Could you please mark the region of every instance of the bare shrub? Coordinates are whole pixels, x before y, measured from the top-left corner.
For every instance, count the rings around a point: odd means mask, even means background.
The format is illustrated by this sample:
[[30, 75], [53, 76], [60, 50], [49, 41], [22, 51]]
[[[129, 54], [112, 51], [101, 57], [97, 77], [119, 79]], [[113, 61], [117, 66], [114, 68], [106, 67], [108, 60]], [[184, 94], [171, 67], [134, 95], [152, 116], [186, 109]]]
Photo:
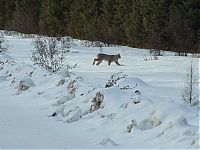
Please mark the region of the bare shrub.
[[62, 37], [61, 40], [61, 47], [64, 53], [70, 52], [70, 50], [72, 46], [73, 38], [69, 37]]
[[98, 110], [101, 106], [101, 105], [103, 102], [104, 97], [103, 93], [99, 92], [97, 92], [95, 97], [93, 98], [92, 103], [93, 103], [90, 108], [90, 112], [92, 112]]
[[7, 51], [8, 46], [6, 42], [5, 36], [4, 36], [3, 32], [0, 32], [0, 53], [3, 52]]
[[4, 62], [0, 61], [0, 69], [1, 71], [4, 67]]
[[159, 57], [157, 56], [153, 56], [149, 57], [145, 56], [143, 57], [144, 61], [159, 60]]
[[192, 54], [193, 57], [196, 58], [200, 58], [200, 53], [196, 53]]
[[199, 72], [198, 63], [195, 63], [193, 59], [190, 62], [189, 66], [187, 67], [187, 71], [186, 75], [185, 82], [184, 92], [182, 96], [183, 96], [183, 100], [190, 104], [194, 105], [198, 104], [199, 94], [199, 75], [198, 70]]
[[38, 36], [39, 35], [33, 34], [26, 34], [15, 31], [2, 31], [2, 33], [3, 33], [7, 36], [11, 36], [19, 38], [34, 38]]
[[76, 85], [77, 79], [75, 79], [71, 81], [70, 82], [67, 88], [68, 94], [73, 96], [74, 98], [75, 96], [75, 92], [76, 94], [77, 89]]
[[176, 51], [175, 56], [188, 56], [188, 53], [186, 52], [177, 52]]
[[59, 74], [63, 77], [70, 77], [71, 75], [75, 75], [75, 73], [71, 72], [72, 69], [76, 67], [76, 65], [75, 65], [72, 67], [68, 65], [66, 65], [65, 68], [60, 71], [59, 70]]
[[105, 86], [105, 88], [108, 88], [113, 86], [116, 85], [117, 81], [119, 80], [127, 77], [127, 75], [123, 75], [122, 72], [118, 72], [118, 73], [111, 75], [110, 79], [108, 81]]
[[84, 40], [86, 41], [81, 41], [81, 45], [85, 47], [99, 47], [100, 52], [102, 49], [102, 47], [120, 47], [120, 45], [110, 44], [105, 43], [100, 41], [92, 41]]
[[131, 132], [133, 128], [133, 127], [137, 127], [137, 121], [133, 119], [132, 121], [131, 119], [131, 123], [129, 125], [128, 124], [126, 128], [128, 133], [132, 133]]
[[155, 56], [163, 56], [164, 52], [162, 50], [156, 49], [152, 49], [149, 51], [150, 55]]
[[35, 84], [31, 78], [25, 78], [27, 79], [22, 79], [19, 83], [17, 95], [21, 94], [22, 91], [26, 91], [27, 90], [31, 87], [35, 86]]
[[31, 52], [33, 53], [32, 54], [31, 58], [33, 62], [39, 66], [43, 67], [49, 71], [53, 73], [55, 73], [60, 70], [60, 69], [64, 67], [64, 65], [65, 59], [63, 54], [60, 50], [61, 48], [58, 40], [56, 39], [58, 38], [50, 38], [40, 37], [36, 37], [33, 41], [35, 50]]
[[56, 86], [60, 86], [64, 84], [66, 82], [65, 79], [63, 79], [59, 80], [59, 81], [56, 85]]

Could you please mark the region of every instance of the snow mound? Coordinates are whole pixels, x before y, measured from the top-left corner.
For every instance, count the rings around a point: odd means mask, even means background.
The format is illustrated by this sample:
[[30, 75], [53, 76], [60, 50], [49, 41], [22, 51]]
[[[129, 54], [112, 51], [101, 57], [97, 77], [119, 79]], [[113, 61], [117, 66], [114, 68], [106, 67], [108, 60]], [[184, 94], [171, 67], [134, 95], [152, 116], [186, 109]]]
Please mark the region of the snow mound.
[[80, 107], [77, 106], [75, 109], [71, 109], [71, 110], [65, 112], [65, 117], [64, 122], [69, 123], [75, 122], [79, 120], [80, 119], [82, 114], [81, 115], [81, 111]]
[[141, 130], [146, 130], [151, 129], [155, 127], [160, 125], [161, 124], [161, 120], [160, 122], [157, 118], [153, 119], [151, 118], [147, 118], [145, 119], [144, 119], [138, 123], [138, 128]]
[[117, 146], [119, 144], [117, 144], [112, 140], [109, 138], [104, 138], [97, 144], [104, 146]]
[[3, 52], [1, 53], [0, 54], [0, 61], [5, 62], [15, 62], [14, 59], [15, 58], [13, 58], [7, 54]]
[[51, 105], [55, 106], [58, 106], [63, 104], [68, 101], [73, 99], [73, 96], [69, 96], [71, 95], [67, 96], [64, 96], [58, 100], [54, 103]]
[[116, 85], [121, 89], [124, 90], [128, 90], [136, 88], [138, 86], [140, 87], [147, 86], [149, 85], [142, 80], [138, 78], [134, 77], [127, 77], [129, 76], [121, 72], [117, 72], [117, 73], [112, 74], [110, 78], [107, 83], [106, 82], [105, 88], [109, 88]]
[[158, 126], [162, 123], [159, 118], [156, 114], [156, 111], [152, 111], [149, 116], [149, 117], [144, 119], [139, 122], [137, 128], [138, 126], [138, 129], [142, 130], [146, 130], [151, 129]]
[[124, 79], [119, 81], [119, 87], [123, 88], [121, 87], [127, 87], [128, 86], [133, 88], [138, 86], [142, 87], [143, 86], [148, 86], [148, 84], [142, 80], [138, 78], [134, 77], [128, 77], [124, 78]]

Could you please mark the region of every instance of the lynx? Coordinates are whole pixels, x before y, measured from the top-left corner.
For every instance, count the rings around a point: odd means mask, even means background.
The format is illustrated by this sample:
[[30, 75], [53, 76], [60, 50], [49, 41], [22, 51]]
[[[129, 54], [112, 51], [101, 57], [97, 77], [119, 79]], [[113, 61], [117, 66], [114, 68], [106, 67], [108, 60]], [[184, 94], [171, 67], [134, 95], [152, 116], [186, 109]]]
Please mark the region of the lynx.
[[98, 65], [104, 60], [108, 62], [108, 66], [109, 64], [110, 66], [111, 62], [115, 62], [117, 65], [121, 66], [121, 64], [119, 64], [118, 59], [122, 58], [121, 57], [119, 53], [115, 55], [111, 55], [100, 53], [98, 54], [96, 59], [94, 59], [93, 64], [94, 65], [96, 61], [99, 61], [95, 64]]

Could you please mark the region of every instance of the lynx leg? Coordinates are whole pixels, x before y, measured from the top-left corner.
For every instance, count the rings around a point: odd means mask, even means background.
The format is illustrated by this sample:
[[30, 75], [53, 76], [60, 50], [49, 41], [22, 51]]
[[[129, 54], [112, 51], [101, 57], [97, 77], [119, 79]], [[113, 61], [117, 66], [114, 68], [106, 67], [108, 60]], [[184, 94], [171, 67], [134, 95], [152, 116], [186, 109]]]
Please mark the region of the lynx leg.
[[97, 62], [97, 59], [94, 59], [93, 64], [94, 66], [95, 62], [96, 60]]
[[108, 65], [110, 66], [111, 62], [112, 61], [108, 61]]
[[116, 64], [120, 66], [121, 66], [121, 63], [120, 65], [118, 61], [115, 61]]
[[103, 60], [99, 61], [98, 61], [96, 65], [99, 65], [102, 61]]

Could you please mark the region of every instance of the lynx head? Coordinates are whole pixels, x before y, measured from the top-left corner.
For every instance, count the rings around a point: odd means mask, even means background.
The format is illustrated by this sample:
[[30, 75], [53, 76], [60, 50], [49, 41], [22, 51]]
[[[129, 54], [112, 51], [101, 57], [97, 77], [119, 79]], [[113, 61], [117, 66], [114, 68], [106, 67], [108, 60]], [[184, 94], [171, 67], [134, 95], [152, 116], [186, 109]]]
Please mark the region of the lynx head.
[[118, 58], [122, 58], [121, 57], [120, 53], [117, 54]]

